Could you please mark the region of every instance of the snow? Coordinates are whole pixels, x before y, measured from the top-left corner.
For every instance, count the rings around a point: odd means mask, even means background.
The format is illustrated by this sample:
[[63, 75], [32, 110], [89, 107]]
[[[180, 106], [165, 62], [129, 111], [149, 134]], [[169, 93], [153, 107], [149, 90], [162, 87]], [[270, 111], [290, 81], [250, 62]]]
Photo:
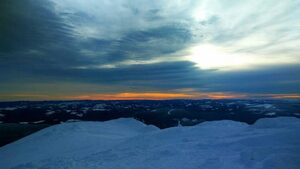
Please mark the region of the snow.
[[64, 122], [67, 122], [65, 123], [74, 122], [78, 122], [82, 120], [74, 119], [70, 119]]
[[69, 114], [74, 115], [78, 114], [76, 113], [78, 112], [72, 112]]
[[49, 116], [56, 113], [55, 111], [50, 111], [46, 112], [46, 115]]
[[83, 122], [65, 123], [49, 127], [15, 142], [0, 148], [0, 163], [1, 169], [28, 169], [32, 168], [51, 169], [61, 168], [90, 169], [208, 169], [299, 169], [300, 163], [300, 119], [289, 117], [279, 117], [277, 118], [260, 119], [253, 125], [225, 120], [224, 121], [204, 122], [198, 125], [190, 127], [174, 127], [161, 130], [153, 126], [148, 126], [142, 123], [132, 119], [120, 119], [104, 122]]
[[31, 123], [36, 124], [37, 124], [45, 122], [45, 120], [41, 120], [37, 121]]
[[269, 112], [271, 113], [267, 113], [264, 115], [269, 116], [275, 116], [277, 114], [274, 112]]
[[29, 122], [19, 122], [19, 124], [29, 124]]
[[83, 117], [83, 114], [76, 114], [76, 116], [81, 117]]
[[102, 108], [94, 108], [93, 111], [106, 111], [108, 109]]
[[248, 103], [249, 107], [258, 108], [263, 108], [267, 109], [276, 108], [274, 105], [270, 104], [264, 104], [250, 105], [252, 104], [249, 105]]
[[7, 107], [5, 108], [1, 108], [0, 110], [2, 110], [13, 111], [18, 109], [18, 107]]
[[171, 109], [166, 113], [169, 115], [171, 115], [171, 112], [175, 110], [176, 109]]
[[93, 107], [93, 111], [105, 111], [108, 109], [104, 108], [108, 105], [104, 104], [97, 104]]

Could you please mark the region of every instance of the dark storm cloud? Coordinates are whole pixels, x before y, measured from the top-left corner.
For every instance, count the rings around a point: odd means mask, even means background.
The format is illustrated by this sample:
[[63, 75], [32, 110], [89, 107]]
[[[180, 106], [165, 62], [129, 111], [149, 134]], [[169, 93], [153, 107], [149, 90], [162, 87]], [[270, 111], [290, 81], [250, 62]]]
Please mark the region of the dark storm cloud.
[[48, 71], [47, 69], [36, 72], [34, 76], [36, 78], [46, 76], [49, 81], [66, 81], [76, 83], [76, 82], [87, 83], [113, 85], [121, 85], [135, 87], [142, 86], [144, 90], [151, 88], [151, 89], [155, 88], [160, 90], [163, 89], [169, 89], [169, 90], [187, 87], [193, 87], [197, 85], [201, 85], [201, 80], [198, 78], [202, 76], [201, 75], [200, 71], [195, 67], [193, 63], [189, 62], [163, 62], [165, 63], [150, 64], [132, 65], [115, 68], [80, 69], [62, 69], [54, 71]]
[[209, 73], [210, 75], [205, 78], [205, 83], [211, 85], [206, 87], [209, 91], [213, 91], [217, 90], [230, 92], [231, 91], [243, 93], [279, 93], [277, 94], [284, 93], [300, 93], [300, 82], [299, 78], [300, 70], [300, 65], [297, 64], [293, 65], [287, 65], [267, 66], [260, 69], [243, 71], [227, 73], [225, 72], [219, 72]]
[[44, 1], [38, 1], [28, 0], [20, 1], [2, 0], [0, 8], [1, 12], [0, 23], [0, 32], [1, 36], [0, 47], [1, 53], [11, 52], [31, 49], [44, 48], [48, 45], [52, 45], [58, 42], [64, 43], [65, 42], [70, 42], [68, 26], [60, 22], [59, 18], [51, 12], [51, 3]]
[[[64, 67], [68, 64], [83, 64], [84, 62], [77, 53], [78, 49], [75, 41], [68, 25], [64, 24], [52, 11], [52, 4], [47, 1], [32, 1], [34, 0], [16, 1], [5, 0], [1, 1], [0, 34], [0, 58], [1, 74], [7, 76], [11, 73], [19, 73], [21, 74], [26, 72], [33, 73], [40, 68], [50, 68]], [[16, 77], [12, 76], [13, 80]]]
[[[74, 69], [74, 67], [110, 64], [117, 62], [129, 60], [147, 60], [157, 56], [161, 56], [175, 52], [184, 48], [191, 42], [191, 34], [186, 28], [180, 25], [169, 25], [141, 31], [133, 31], [127, 33], [119, 39], [109, 39], [90, 38], [82, 40], [76, 39], [76, 35], [53, 11], [52, 3], [44, 3], [27, 0], [27, 3], [23, 2], [2, 1], [4, 10], [1, 11], [2, 15], [1, 21], [5, 26], [1, 31], [1, 45], [1, 56], [0, 61], [1, 69], [1, 77], [4, 81], [21, 82], [55, 81], [58, 80], [67, 81], [71, 79], [73, 82], [114, 83], [124, 83], [128, 81], [135, 81], [139, 83], [143, 80], [147, 83], [154, 81], [158, 82], [162, 76], [167, 82], [169, 77], [171, 82], [174, 77], [180, 78], [179, 74], [183, 74], [191, 69], [192, 63], [185, 62], [179, 63], [167, 63], [148, 65], [140, 65], [130, 66], [114, 69]], [[104, 77], [111, 77], [107, 79]], [[187, 77], [180, 77], [184, 79]]]
[[87, 50], [89, 52], [85, 55], [93, 55], [94, 64], [111, 64], [111, 63], [129, 60], [147, 60], [151, 59], [155, 57], [161, 57], [165, 55], [170, 54], [183, 49], [187, 47], [192, 42], [192, 38], [190, 33], [185, 27], [176, 25], [171, 25], [143, 31], [138, 31], [130, 32], [124, 35], [121, 39], [117, 40], [106, 40], [90, 39], [85, 41], [81, 43], [83, 49]]
[[40, 66], [43, 69], [48, 67], [51, 72], [51, 68], [62, 69], [78, 66], [95, 65], [108, 64], [120, 61], [125, 61], [129, 59], [144, 60], [163, 55], [172, 53], [182, 49], [190, 43], [191, 39], [190, 32], [182, 26], [178, 25], [169, 25], [141, 31], [135, 31], [129, 32], [118, 39], [101, 39], [101, 37], [89, 38], [83, 40], [77, 39], [76, 34], [70, 30], [70, 26], [66, 24], [54, 13], [53, 4], [47, 1], [37, 2], [30, 0], [25, 2], [7, 1], [1, 1], [3, 7], [1, 21], [4, 26], [1, 26], [1, 58], [2, 68], [8, 68], [14, 64], [23, 71], [28, 66], [29, 71]]

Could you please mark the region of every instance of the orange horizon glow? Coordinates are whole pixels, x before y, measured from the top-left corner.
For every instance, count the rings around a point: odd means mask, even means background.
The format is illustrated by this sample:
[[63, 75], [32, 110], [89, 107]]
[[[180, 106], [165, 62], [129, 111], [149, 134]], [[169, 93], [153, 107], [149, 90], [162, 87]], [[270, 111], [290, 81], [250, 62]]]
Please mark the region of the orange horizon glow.
[[278, 99], [300, 99], [300, 95], [298, 94], [277, 94], [275, 95], [271, 95], [271, 98]]
[[152, 92], [140, 93], [132, 92], [129, 92], [125, 93], [105, 94], [81, 95], [77, 96], [72, 96], [66, 97], [70, 99], [81, 100], [158, 100], [179, 99], [225, 99], [242, 98], [246, 97], [246, 95], [236, 94], [214, 93], [200, 93], [196, 92], [192, 93], [172, 93]]
[[23, 94], [0, 95], [0, 100], [5, 101], [15, 101], [26, 100], [30, 101], [30, 100], [34, 101], [43, 100], [161, 100], [184, 99], [217, 99], [249, 99], [253, 98], [272, 99], [300, 99], [300, 94], [263, 94], [265, 95], [260, 94], [254, 95], [256, 94], [238, 94], [234, 93], [212, 92], [122, 92], [120, 93], [113, 93], [105, 94], [101, 93], [95, 94], [70, 95], [66, 96], [62, 95], [55, 95]]
[[182, 98], [192, 98], [193, 96], [189, 94], [179, 93], [161, 93], [157, 92], [153, 93], [148, 92], [150, 93], [124, 93], [106, 94], [100, 94], [86, 95], [72, 96], [68, 97], [72, 99], [87, 100], [147, 100], [145, 99], [154, 100], [173, 99]]

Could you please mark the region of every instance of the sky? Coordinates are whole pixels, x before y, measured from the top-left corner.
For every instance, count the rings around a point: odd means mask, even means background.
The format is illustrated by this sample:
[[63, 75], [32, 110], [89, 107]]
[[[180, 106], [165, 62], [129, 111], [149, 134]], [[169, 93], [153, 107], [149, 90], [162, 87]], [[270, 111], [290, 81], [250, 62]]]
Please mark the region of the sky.
[[0, 5], [0, 100], [4, 101], [15, 100], [42, 100], [105, 99], [109, 100], [130, 99], [198, 99], [204, 98], [217, 99], [244, 98], [300, 98], [300, 0], [246, 0], [242, 1], [232, 0], [116, 0], [39, 0], [1, 0]]

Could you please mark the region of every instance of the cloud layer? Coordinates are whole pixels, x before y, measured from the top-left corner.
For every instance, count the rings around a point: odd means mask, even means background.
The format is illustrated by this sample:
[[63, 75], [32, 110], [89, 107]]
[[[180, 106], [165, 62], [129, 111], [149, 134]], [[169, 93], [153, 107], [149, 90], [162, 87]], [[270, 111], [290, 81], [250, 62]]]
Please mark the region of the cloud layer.
[[37, 2], [33, 0], [18, 1], [2, 0], [0, 7], [0, 79], [0, 98], [16, 95], [49, 95], [58, 98], [66, 96], [120, 93], [139, 93], [182, 92], [188, 89], [196, 93], [209, 93], [266, 94], [300, 94], [300, 88], [300, 65], [300, 13], [297, 8], [300, 4], [300, 0], [274, 1], [270, 0], [250, 1], [232, 1], [210, 0], [195, 1], [191, 0], [161, 1], [119, 0], [115, 1], [103, 0], [89, 0], [85, 1], [75, 0], [46, 0]]

